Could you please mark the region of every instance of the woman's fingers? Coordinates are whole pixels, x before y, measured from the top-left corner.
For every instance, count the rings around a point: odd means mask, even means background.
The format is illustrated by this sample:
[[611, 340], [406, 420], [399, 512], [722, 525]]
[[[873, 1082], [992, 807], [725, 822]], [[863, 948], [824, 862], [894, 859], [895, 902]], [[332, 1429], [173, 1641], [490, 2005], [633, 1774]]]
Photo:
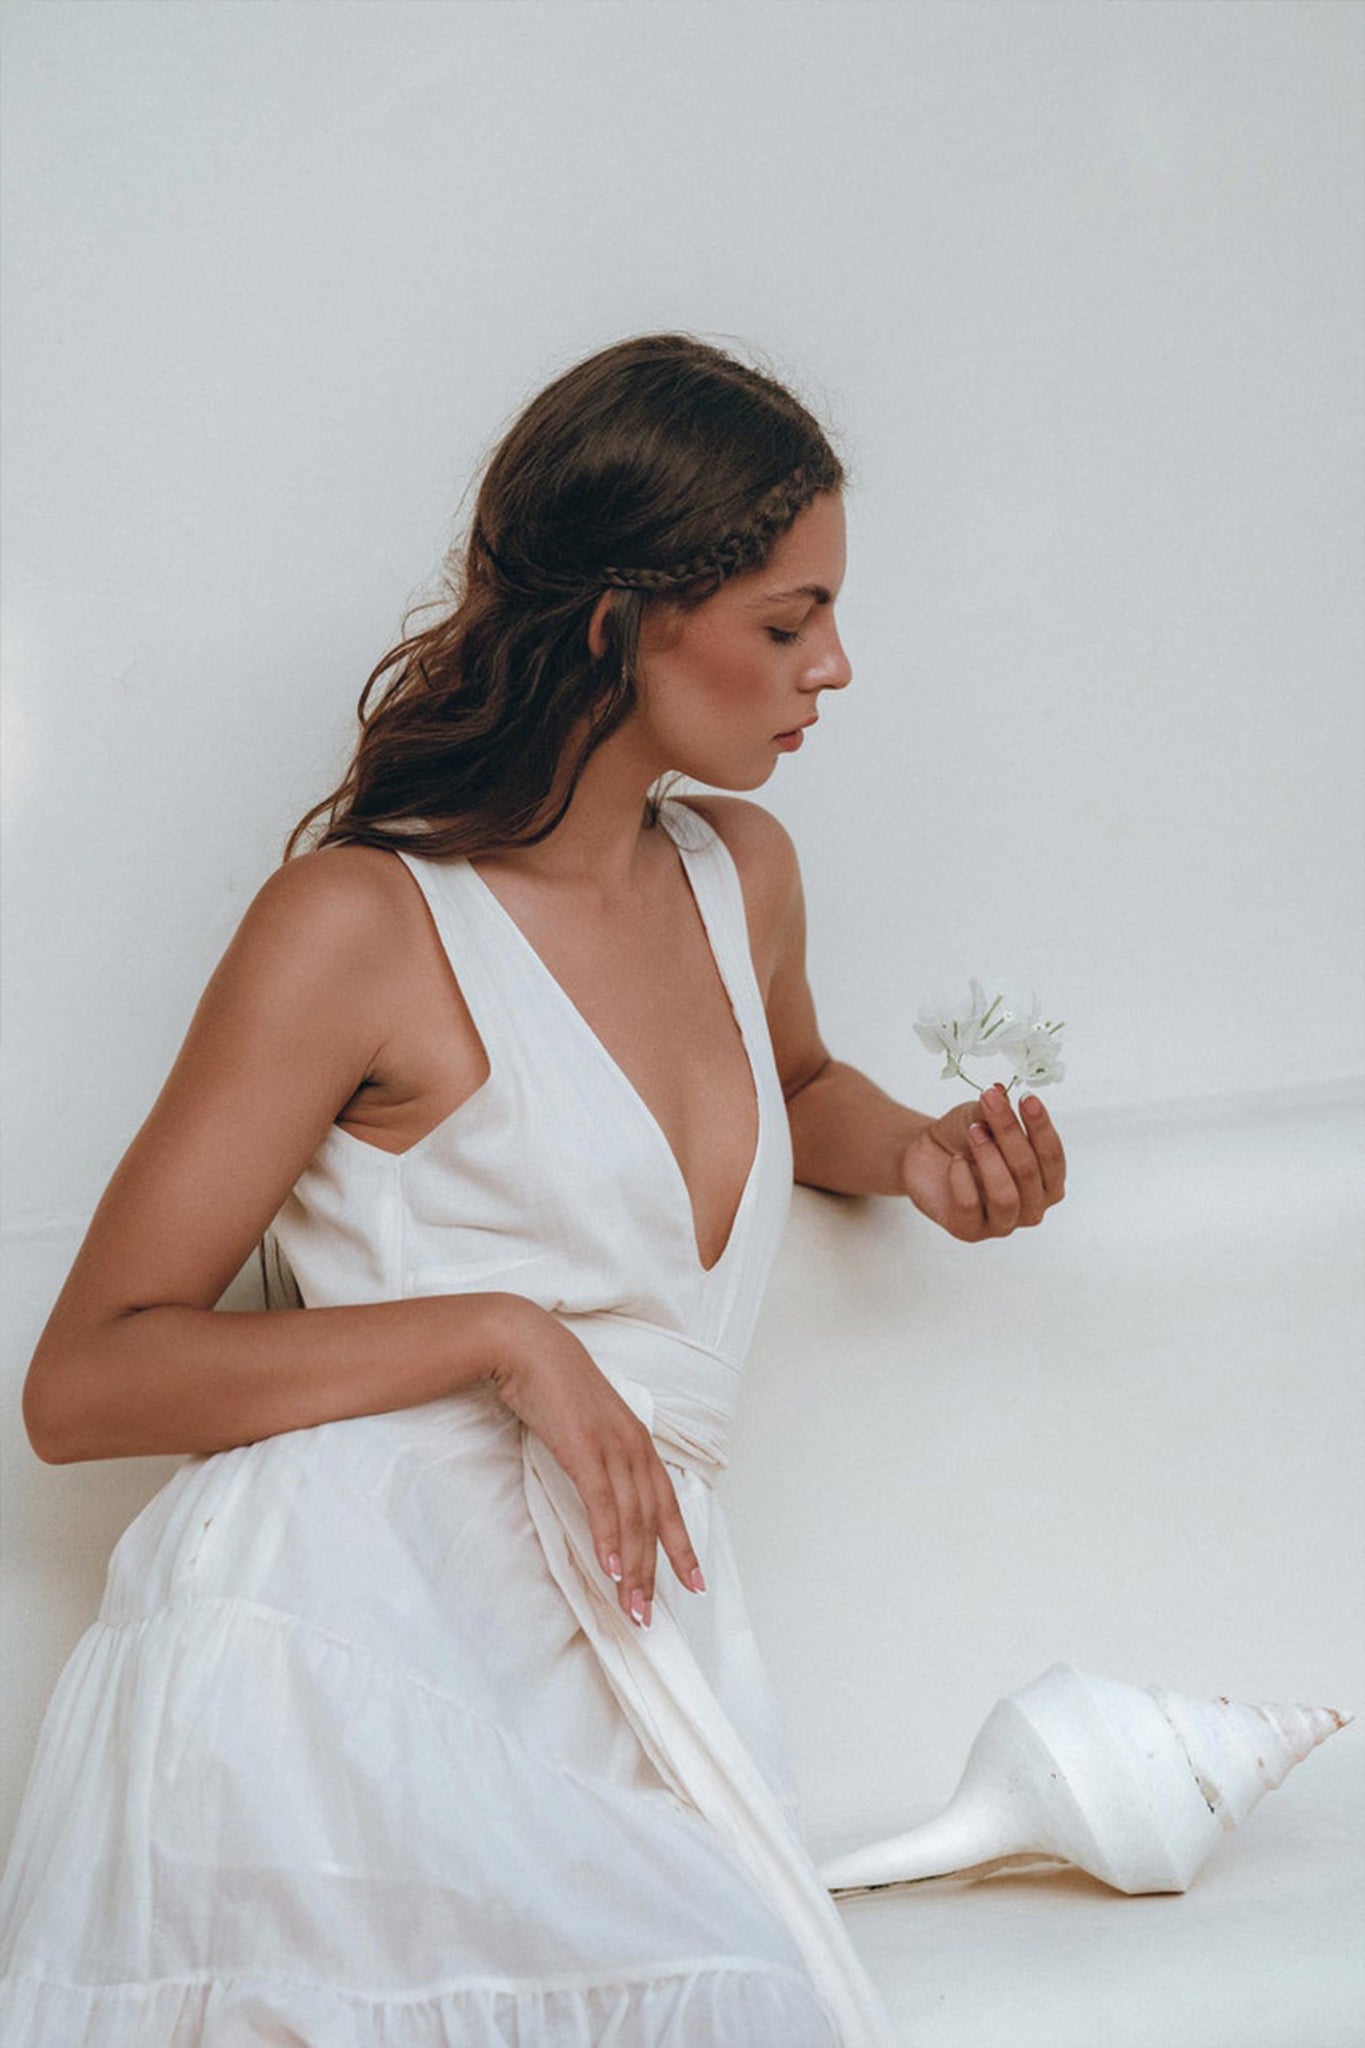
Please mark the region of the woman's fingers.
[[576, 1482], [588, 1516], [591, 1534], [600, 1567], [606, 1575], [619, 1584], [624, 1576], [620, 1553], [621, 1541], [615, 1489], [603, 1461], [592, 1474], [586, 1474]]
[[651, 1626], [658, 1552], [661, 1543], [679, 1581], [693, 1591], [705, 1591], [705, 1582], [671, 1480], [650, 1439], [646, 1437], [609, 1465], [611, 1506], [593, 1527], [599, 1560], [612, 1577], [610, 1558], [614, 1554], [619, 1562], [618, 1602], [623, 1613], [640, 1627]]
[[641, 1628], [651, 1624], [658, 1550], [661, 1541], [680, 1580], [695, 1591], [705, 1591], [699, 1563], [684, 1524], [673, 1486], [649, 1431], [578, 1340], [546, 1313], [537, 1309], [539, 1342], [518, 1348], [496, 1385], [505, 1404], [545, 1443], [574, 1483], [586, 1512], [593, 1547], [600, 1569], [616, 1586], [621, 1611]]
[[1008, 1164], [989, 1124], [982, 1120], [972, 1124], [968, 1132], [972, 1164], [980, 1186], [984, 1212], [984, 1234], [998, 1236], [1008, 1235], [1021, 1220], [1022, 1206], [1020, 1193]]
[[1028, 1095], [1022, 1101], [1021, 1112], [1038, 1161], [1048, 1205], [1061, 1201], [1065, 1190], [1066, 1160], [1062, 1143], [1043, 1103], [1036, 1095]]
[[705, 1583], [700, 1564], [690, 1539], [671, 1480], [661, 1460], [656, 1459], [655, 1477], [659, 1539], [680, 1582], [691, 1591], [705, 1592]]
[[648, 1626], [653, 1590], [653, 1558], [657, 1543], [652, 1488], [642, 1484], [642, 1461], [638, 1445], [631, 1444], [629, 1451], [615, 1461], [612, 1468], [617, 1500], [617, 1516], [621, 1539], [622, 1576], [617, 1595], [623, 1613], [638, 1625]]
[[1065, 1157], [1061, 1143], [1042, 1103], [1034, 1096], [1025, 1097], [1018, 1116], [999, 1085], [986, 1091], [980, 1102], [981, 1117], [969, 1130], [969, 1157], [981, 1195], [983, 1235], [1003, 1236], [1041, 1221], [1048, 1208], [1062, 1199], [1065, 1187]]
[[1002, 1088], [997, 1085], [986, 1091], [980, 1100], [986, 1124], [1009, 1172], [1017, 1198], [1017, 1205], [1007, 1204], [1015, 1209], [1009, 1227], [1036, 1224], [1047, 1206], [1041, 1166], [1030, 1135], [1019, 1121]]
[[963, 1241], [974, 1242], [986, 1235], [986, 1228], [982, 1190], [971, 1160], [965, 1156], [955, 1156], [950, 1163], [947, 1176], [951, 1208], [944, 1225], [952, 1235]]
[[902, 1162], [902, 1181], [915, 1205], [958, 1240], [973, 1243], [1040, 1223], [1051, 1206], [1064, 1199], [1067, 1164], [1061, 1142], [1043, 1104], [1033, 1095], [1024, 1096], [1016, 1113], [1004, 1088], [996, 1084], [975, 1103], [963, 1103], [923, 1131], [906, 1150]]

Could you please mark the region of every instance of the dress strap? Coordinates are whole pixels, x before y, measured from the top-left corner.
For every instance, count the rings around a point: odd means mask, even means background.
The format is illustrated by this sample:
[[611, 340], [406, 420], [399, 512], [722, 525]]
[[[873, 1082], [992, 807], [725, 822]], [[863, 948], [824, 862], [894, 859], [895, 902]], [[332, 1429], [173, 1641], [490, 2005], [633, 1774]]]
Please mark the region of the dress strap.
[[770, 1047], [766, 1017], [753, 963], [746, 907], [738, 870], [725, 842], [708, 820], [688, 805], [672, 797], [661, 804], [659, 818], [678, 848], [729, 997], [755, 1063]]
[[500, 1049], [514, 1036], [514, 996], [508, 984], [507, 935], [502, 919], [491, 915], [487, 891], [465, 857], [432, 859], [397, 851], [421, 891], [452, 972], [490, 1060], [496, 1044]]
[[[536, 1014], [545, 1000], [548, 971], [467, 858], [429, 859], [397, 849], [423, 895], [457, 983], [492, 1062], [495, 1050], [513, 1046], [524, 1036], [528, 1015]], [[745, 904], [737, 868], [721, 836], [702, 815], [674, 798], [660, 806], [660, 822], [675, 843], [756, 1076], [771, 1062], [771, 1046], [751, 953]]]

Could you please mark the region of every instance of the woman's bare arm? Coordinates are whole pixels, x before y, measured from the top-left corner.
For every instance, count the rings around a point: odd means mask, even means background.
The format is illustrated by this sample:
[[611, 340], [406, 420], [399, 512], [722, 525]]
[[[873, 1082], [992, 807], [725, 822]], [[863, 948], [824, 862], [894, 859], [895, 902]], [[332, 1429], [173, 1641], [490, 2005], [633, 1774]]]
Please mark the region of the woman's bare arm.
[[1065, 1162], [1060, 1141], [1037, 1097], [1025, 1104], [1023, 1120], [997, 1089], [936, 1119], [897, 1102], [860, 1071], [833, 1058], [821, 1037], [807, 974], [804, 900], [795, 848], [781, 825], [759, 806], [734, 798], [706, 798], [699, 806], [725, 838], [742, 876], [754, 955], [788, 1112], [797, 1181], [823, 1190], [851, 1194], [907, 1195], [932, 1220], [965, 1241], [1009, 1234], [1016, 1227], [1035, 1223], [1063, 1195]]
[[[25, 1386], [24, 1415], [35, 1449], [49, 1461], [225, 1448], [283, 1430], [430, 1399], [485, 1374], [501, 1359], [512, 1325], [507, 1296], [480, 1295], [281, 1314], [214, 1315], [211, 1308], [262, 1234], [338, 1112], [389, 1057], [393, 992], [410, 983], [412, 957], [429, 958], [431, 936], [411, 883], [388, 857], [350, 848], [306, 857], [272, 877], [254, 903], [206, 990], [167, 1084], [113, 1177], [37, 1348]], [[473, 1091], [484, 1055], [471, 1024], [462, 1057]]]
[[275, 1313], [214, 1314], [213, 1305], [272, 1219], [339, 1112], [379, 1137], [412, 1111], [427, 1128], [449, 1115], [486, 1077], [487, 1059], [412, 883], [392, 857], [357, 848], [306, 855], [266, 883], [210, 983], [167, 1083], [107, 1189], [30, 1366], [23, 1406], [33, 1447], [51, 1463], [162, 1452], [216, 1452], [292, 1429], [420, 1404], [487, 1378], [506, 1407], [547, 1444], [583, 1497], [601, 1569], [615, 1579], [621, 1610], [648, 1627], [660, 1543], [681, 1583], [701, 1590], [700, 1565], [651, 1435], [578, 1341], [550, 1312], [514, 1293], [479, 1293]]

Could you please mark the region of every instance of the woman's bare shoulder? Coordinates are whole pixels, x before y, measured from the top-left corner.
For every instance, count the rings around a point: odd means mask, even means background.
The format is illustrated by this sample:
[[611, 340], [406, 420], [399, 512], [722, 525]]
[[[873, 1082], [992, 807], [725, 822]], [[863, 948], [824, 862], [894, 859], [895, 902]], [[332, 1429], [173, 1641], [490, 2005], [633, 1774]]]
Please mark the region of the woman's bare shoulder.
[[779, 821], [761, 805], [740, 797], [710, 794], [681, 799], [715, 829], [734, 861], [743, 894], [752, 957], [761, 988], [766, 992], [785, 971], [789, 962], [803, 958], [805, 939], [805, 912], [799, 865], [793, 840]]
[[295, 855], [267, 878], [247, 911], [239, 931], [262, 945], [278, 944], [313, 960], [391, 951], [420, 912], [419, 896], [398, 859], [383, 848], [338, 844]]
[[221, 997], [232, 993], [255, 1009], [334, 1004], [366, 1034], [378, 1025], [385, 999], [425, 952], [425, 914], [418, 892], [397, 857], [379, 848], [344, 845], [317, 849], [292, 858], [268, 877], [248, 908], [210, 986]]
[[385, 849], [362, 845], [330, 845], [296, 855], [273, 872], [262, 886], [248, 914], [276, 917], [324, 931], [362, 930], [392, 915], [394, 907], [409, 900], [414, 890], [397, 857]]
[[771, 812], [751, 800], [734, 796], [710, 794], [679, 799], [711, 825], [720, 836], [735, 863], [751, 914], [763, 905], [775, 915], [801, 887], [797, 850], [787, 830]]

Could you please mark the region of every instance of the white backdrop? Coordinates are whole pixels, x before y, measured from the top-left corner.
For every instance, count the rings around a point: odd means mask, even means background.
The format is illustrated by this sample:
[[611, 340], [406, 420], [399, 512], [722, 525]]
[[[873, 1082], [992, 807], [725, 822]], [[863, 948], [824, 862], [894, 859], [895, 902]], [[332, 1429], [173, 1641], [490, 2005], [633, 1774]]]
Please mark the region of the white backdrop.
[[6, 1635], [14, 1702], [1, 1825], [56, 1665], [92, 1611], [110, 1541], [165, 1468], [147, 1463], [42, 1471], [22, 1443], [16, 1400], [28, 1354], [99, 1191], [162, 1079], [203, 981], [295, 817], [336, 778], [359, 685], [435, 572], [472, 470], [523, 399], [566, 363], [624, 333], [679, 326], [762, 350], [832, 421], [852, 470], [850, 576], [840, 611], [856, 681], [765, 793], [804, 851], [821, 1017], [833, 1047], [926, 1107], [940, 1091], [907, 1023], [922, 997], [984, 968], [1017, 973], [1072, 1025], [1063, 1107], [1092, 1112], [1342, 1082], [1361, 1073], [1362, 135], [1365, 12], [1348, 4], [1069, 4], [656, 0], [181, 0], [179, 5], [10, 0], [5, 31], [6, 1268], [5, 1403]]

